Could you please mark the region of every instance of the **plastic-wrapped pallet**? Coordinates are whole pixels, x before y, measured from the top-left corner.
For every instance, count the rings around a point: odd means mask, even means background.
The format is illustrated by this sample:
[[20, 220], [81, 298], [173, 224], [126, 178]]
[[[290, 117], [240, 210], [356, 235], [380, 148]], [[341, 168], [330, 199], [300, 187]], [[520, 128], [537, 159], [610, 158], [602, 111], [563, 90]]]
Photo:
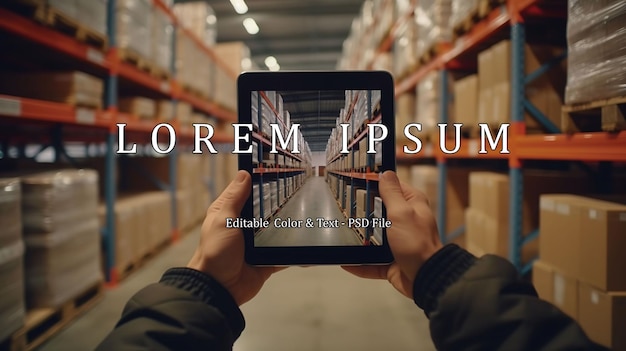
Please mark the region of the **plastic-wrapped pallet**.
[[393, 73], [395, 78], [401, 78], [407, 74], [416, 64], [417, 62], [415, 54], [416, 50], [416, 42], [419, 43], [418, 28], [413, 21], [404, 21], [398, 29], [394, 44], [393, 63]]
[[93, 170], [63, 170], [61, 171], [41, 173], [22, 177], [22, 202], [24, 237], [26, 248], [25, 271], [27, 304], [31, 307], [57, 307], [101, 280], [100, 239], [97, 209], [98, 205], [98, 174]]
[[18, 178], [5, 178], [0, 180], [0, 247], [4, 247], [8, 245], [12, 244], [21, 239], [22, 233], [21, 210], [21, 190], [19, 180]]
[[[108, 0], [75, 0], [76, 4], [77, 18], [83, 25], [87, 26], [92, 30], [102, 35], [106, 35], [107, 25], [107, 12]], [[67, 1], [61, 0], [56, 2], [69, 2]]]
[[152, 33], [151, 58], [155, 61], [155, 65], [169, 73], [171, 67], [172, 53], [172, 37], [174, 28], [169, 17], [162, 11], [154, 6], [153, 10]]
[[22, 240], [18, 239], [12, 243], [0, 247], [0, 279], [3, 283], [0, 287], [0, 296], [3, 296], [0, 300], [0, 341], [4, 340], [23, 325], [25, 316], [24, 289], [24, 281], [23, 262], [24, 246]]
[[175, 4], [173, 8], [175, 15], [183, 26], [189, 30], [207, 46], [212, 46], [216, 43], [217, 33], [217, 18], [213, 9], [209, 4], [203, 1], [192, 1], [194, 2], [179, 3]]
[[207, 97], [212, 98], [213, 89], [211, 85], [214, 72], [214, 63], [206, 53], [180, 28], [176, 32], [176, 60], [177, 78], [182, 83], [184, 88], [190, 88], [199, 92]]
[[263, 186], [263, 214], [264, 218], [266, 218], [270, 217], [273, 212], [272, 209], [272, 204], [271, 187], [269, 183], [264, 183]]
[[261, 202], [260, 195], [260, 185], [258, 184], [253, 184], [252, 195], [253, 193], [253, 212], [254, 218], [261, 218], [260, 211], [260, 200]]
[[473, 12], [476, 11], [479, 5], [479, 0], [452, 0], [451, 7], [450, 24], [452, 28], [456, 28], [458, 26], [469, 17], [470, 17]]
[[25, 313], [24, 300], [24, 287], [23, 260], [24, 248], [21, 236], [22, 232], [21, 211], [21, 195], [19, 179], [15, 178], [0, 179], [0, 281], [4, 282], [0, 288], [0, 323], [0, 341], [5, 339], [13, 332], [23, 325]]
[[[432, 132], [437, 130], [437, 124], [439, 123], [440, 93], [440, 76], [438, 71], [431, 71], [418, 84], [416, 90], [417, 95], [415, 112], [416, 116], [416, 122], [422, 124], [422, 131], [427, 132]], [[453, 123], [454, 119], [452, 115], [452, 109], [448, 106], [449, 110], [448, 123]], [[448, 130], [451, 130], [451, 125]]]
[[77, 0], [48, 0], [48, 5], [58, 11], [71, 18], [78, 18], [77, 4]]
[[276, 211], [277, 210], [279, 206], [278, 199], [278, 193], [277, 182], [275, 181], [271, 181], [270, 183], [269, 181], [270, 187], [270, 192], [272, 207], [272, 212]]
[[619, 0], [587, 1], [578, 0], [569, 0], [568, 5], [568, 20], [567, 29], [568, 51], [568, 75], [565, 102], [571, 104], [626, 95], [626, 72], [623, 68], [626, 63], [626, 2]]
[[[381, 198], [376, 196], [375, 198], [374, 196], [374, 206], [373, 217], [376, 218], [382, 218], [382, 209], [383, 205], [382, 200]], [[373, 231], [374, 238], [378, 243], [382, 245], [383, 241], [383, 235], [382, 237], [383, 230], [379, 227], [375, 227]]]
[[417, 24], [417, 33], [416, 56], [421, 57], [435, 45], [439, 43], [450, 42], [452, 38], [452, 28], [450, 25], [450, 18], [452, 10], [451, 0], [420, 0], [415, 11], [415, 21]]
[[153, 14], [152, 10], [153, 6], [151, 0], [118, 0], [116, 6], [116, 12], [117, 44], [120, 49], [133, 51], [144, 58], [151, 58], [152, 40], [152, 28]]

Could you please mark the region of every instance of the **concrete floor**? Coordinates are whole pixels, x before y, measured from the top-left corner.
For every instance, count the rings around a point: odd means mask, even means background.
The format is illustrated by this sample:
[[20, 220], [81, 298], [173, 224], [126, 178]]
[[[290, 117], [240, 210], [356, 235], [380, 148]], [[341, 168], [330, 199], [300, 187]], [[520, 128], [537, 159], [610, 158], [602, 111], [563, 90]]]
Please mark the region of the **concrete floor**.
[[[339, 267], [326, 266], [305, 268], [293, 267], [278, 273], [269, 280], [256, 298], [241, 307], [248, 326], [234, 346], [234, 351], [294, 351], [374, 350], [415, 351], [430, 351], [434, 349], [429, 336], [428, 323], [422, 311], [417, 308], [412, 301], [400, 295], [385, 281], [376, 281], [357, 278], [345, 272]], [[118, 319], [125, 303], [134, 293], [146, 285], [156, 281], [167, 268], [185, 265], [197, 245], [200, 230], [196, 230], [123, 281], [117, 288], [106, 291], [104, 299], [94, 308], [78, 319], [40, 348], [41, 351], [55, 351], [92, 350], [107, 335]]]
[[[345, 225], [338, 228], [319, 228], [316, 218], [322, 218], [327, 220], [338, 219], [345, 222], [345, 217], [340, 210], [330, 189], [323, 177], [311, 177], [303, 185], [283, 207], [270, 221], [270, 225], [255, 237], [255, 245], [260, 246], [343, 246], [362, 245], [355, 232]], [[274, 219], [278, 217], [282, 219], [290, 218], [295, 221], [301, 221], [302, 227], [298, 228], [274, 228]], [[315, 222], [313, 228], [307, 228], [303, 225], [309, 217]]]

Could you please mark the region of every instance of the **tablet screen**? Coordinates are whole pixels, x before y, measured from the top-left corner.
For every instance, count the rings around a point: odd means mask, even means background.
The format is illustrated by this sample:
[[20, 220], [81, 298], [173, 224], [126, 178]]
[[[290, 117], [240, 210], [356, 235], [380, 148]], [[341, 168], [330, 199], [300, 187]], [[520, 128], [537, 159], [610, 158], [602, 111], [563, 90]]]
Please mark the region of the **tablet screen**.
[[251, 135], [252, 153], [252, 199], [253, 219], [239, 224], [253, 227], [255, 247], [370, 246], [383, 245], [385, 228], [389, 226], [378, 190], [378, 179], [383, 163], [383, 142], [390, 132], [381, 121], [381, 90], [251, 90], [250, 111], [253, 131]]

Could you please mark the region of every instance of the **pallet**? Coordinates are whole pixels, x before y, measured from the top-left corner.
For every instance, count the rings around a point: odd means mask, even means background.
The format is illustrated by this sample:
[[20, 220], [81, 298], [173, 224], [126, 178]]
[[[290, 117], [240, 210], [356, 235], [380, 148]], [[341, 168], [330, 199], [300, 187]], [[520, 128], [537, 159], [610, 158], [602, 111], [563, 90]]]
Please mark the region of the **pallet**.
[[422, 55], [421, 55], [418, 61], [420, 65], [423, 65], [428, 63], [431, 61], [440, 54], [449, 49], [450, 45], [449, 43], [439, 42], [432, 44]]
[[[134, 66], [138, 69], [147, 73], [155, 78], [159, 79], [166, 80], [170, 79], [170, 72], [160, 67], [151, 61], [144, 58], [138, 53], [131, 49], [127, 48], [118, 48], [118, 54], [120, 59]], [[189, 90], [184, 87], [183, 85], [184, 90]]]
[[37, 22], [44, 24], [46, 17], [47, 0], [9, 0], [2, 6], [5, 6], [14, 12], [34, 20]]
[[596, 132], [600, 131], [613, 132], [626, 130], [626, 96], [612, 98], [593, 101], [593, 102], [563, 106], [562, 111], [561, 124], [561, 128], [564, 133], [587, 132]]
[[76, 38], [79, 41], [105, 51], [108, 47], [108, 39], [106, 35], [97, 32], [83, 25], [70, 16], [68, 16], [54, 7], [48, 7], [46, 13], [44, 23], [47, 25]]
[[26, 317], [24, 326], [14, 333], [4, 344], [0, 345], [0, 350], [21, 351], [27, 351], [34, 350], [65, 327], [72, 321], [82, 314], [96, 305], [103, 296], [104, 287], [102, 282], [98, 282], [58, 308], [41, 308], [28, 311]]

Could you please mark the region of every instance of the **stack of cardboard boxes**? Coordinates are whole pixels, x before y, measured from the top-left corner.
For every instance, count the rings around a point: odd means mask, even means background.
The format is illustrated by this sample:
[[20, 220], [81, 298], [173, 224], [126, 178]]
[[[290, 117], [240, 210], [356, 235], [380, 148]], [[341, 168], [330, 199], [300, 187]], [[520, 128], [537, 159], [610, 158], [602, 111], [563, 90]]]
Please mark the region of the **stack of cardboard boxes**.
[[619, 203], [572, 195], [550, 195], [541, 196], [540, 235], [539, 239], [540, 259], [533, 265], [533, 282], [541, 298], [553, 303], [579, 323], [591, 339], [614, 350], [626, 350], [626, 336], [623, 332], [626, 321], [626, 257], [622, 252], [626, 244], [626, 206], [621, 198]]
[[[511, 42], [505, 40], [480, 53], [478, 57], [478, 102], [477, 123], [488, 123], [496, 126], [502, 123], [510, 123], [511, 89]], [[526, 98], [556, 126], [560, 125], [561, 108], [563, 100], [564, 85], [566, 78], [566, 70], [563, 65], [556, 64], [545, 74], [531, 82], [526, 88]], [[550, 46], [535, 46], [525, 45], [525, 74], [529, 74], [535, 71], [545, 62], [558, 56], [563, 52], [562, 48]], [[527, 131], [542, 131], [541, 126], [527, 113], [525, 119]]]
[[[509, 234], [510, 192], [509, 176], [505, 174], [492, 172], [472, 172], [469, 177], [469, 206], [465, 214], [467, 245], [468, 250], [478, 256], [485, 254], [494, 254], [509, 258]], [[536, 229], [539, 223], [539, 198], [541, 194], [552, 193], [584, 192], [590, 189], [584, 177], [570, 172], [525, 170], [524, 175], [524, 188], [522, 215], [522, 232], [527, 234]], [[537, 241], [532, 241], [523, 247], [522, 254], [523, 261], [528, 261], [537, 255]]]

